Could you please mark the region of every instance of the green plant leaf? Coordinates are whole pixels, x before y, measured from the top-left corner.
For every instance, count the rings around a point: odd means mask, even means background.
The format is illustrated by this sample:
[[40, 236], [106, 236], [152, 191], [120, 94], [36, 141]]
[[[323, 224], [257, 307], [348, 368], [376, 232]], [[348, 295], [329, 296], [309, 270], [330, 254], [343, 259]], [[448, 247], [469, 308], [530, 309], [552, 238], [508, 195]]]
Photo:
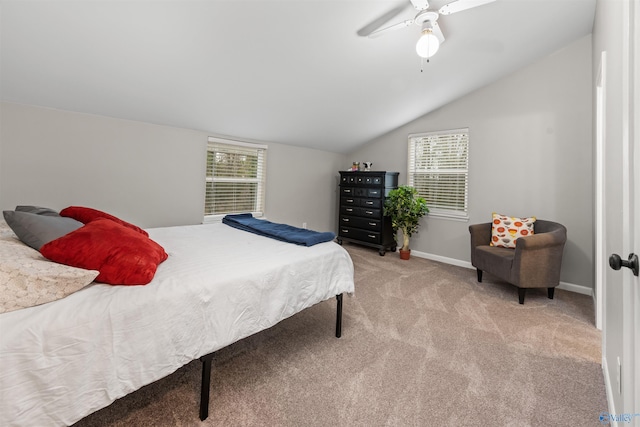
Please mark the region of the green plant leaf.
[[[404, 235], [409, 237], [419, 229], [419, 220], [429, 212], [425, 199], [418, 196], [418, 192], [414, 187], [408, 186], [399, 186], [398, 188], [390, 191], [385, 201], [384, 208], [384, 215], [390, 217], [393, 231], [395, 235], [399, 229]], [[403, 249], [408, 249], [408, 245], [404, 245]]]

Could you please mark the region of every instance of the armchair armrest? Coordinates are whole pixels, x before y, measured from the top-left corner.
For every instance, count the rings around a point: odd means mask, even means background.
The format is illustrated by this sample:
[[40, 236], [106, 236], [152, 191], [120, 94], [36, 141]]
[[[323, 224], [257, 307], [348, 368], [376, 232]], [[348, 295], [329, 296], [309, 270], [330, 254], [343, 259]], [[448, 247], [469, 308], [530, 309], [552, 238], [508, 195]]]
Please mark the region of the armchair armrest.
[[471, 261], [472, 265], [476, 266], [475, 259], [475, 247], [483, 245], [489, 245], [491, 238], [491, 234], [492, 226], [491, 221], [487, 223], [475, 224], [469, 226], [469, 230], [471, 237]]
[[566, 230], [563, 226], [553, 230], [517, 239], [511, 274], [512, 283], [522, 288], [537, 287], [555, 287], [559, 283], [562, 258], [564, 246], [566, 242]]
[[471, 245], [472, 249], [480, 245], [488, 245], [491, 240], [491, 224], [489, 221], [488, 223], [474, 224], [469, 226], [469, 231], [471, 235]]
[[535, 234], [525, 237], [521, 237], [516, 240], [516, 250], [523, 250], [536, 249], [560, 245], [564, 245], [566, 241], [566, 232], [562, 232], [559, 230], [555, 230], [557, 231]]

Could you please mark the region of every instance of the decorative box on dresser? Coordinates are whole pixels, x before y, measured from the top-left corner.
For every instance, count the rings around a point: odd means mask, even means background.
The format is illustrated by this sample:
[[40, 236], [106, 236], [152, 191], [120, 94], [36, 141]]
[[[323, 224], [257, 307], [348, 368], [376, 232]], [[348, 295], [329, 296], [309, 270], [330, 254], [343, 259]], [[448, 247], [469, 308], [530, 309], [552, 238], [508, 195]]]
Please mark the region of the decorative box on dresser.
[[391, 220], [383, 215], [384, 201], [389, 192], [398, 186], [398, 172], [376, 171], [340, 171], [340, 196], [337, 243], [341, 244], [346, 241], [378, 248], [380, 256], [384, 256], [387, 250], [394, 252], [397, 248], [391, 225]]

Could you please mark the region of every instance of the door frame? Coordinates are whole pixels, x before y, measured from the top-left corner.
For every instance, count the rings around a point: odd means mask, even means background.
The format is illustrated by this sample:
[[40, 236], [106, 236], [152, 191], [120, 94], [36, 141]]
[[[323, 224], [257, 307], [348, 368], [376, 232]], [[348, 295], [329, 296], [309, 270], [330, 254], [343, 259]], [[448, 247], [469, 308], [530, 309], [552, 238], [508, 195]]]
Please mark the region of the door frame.
[[[596, 99], [595, 112], [596, 116], [595, 125], [595, 133], [596, 141], [594, 161], [595, 173], [595, 223], [596, 227], [595, 246], [595, 287], [594, 298], [596, 327], [603, 331], [605, 315], [604, 293], [603, 289], [605, 281], [606, 265], [606, 243], [605, 238], [606, 234], [604, 180], [605, 182], [605, 161], [604, 150], [606, 139], [606, 65], [607, 51], [601, 52], [595, 91]], [[603, 348], [605, 344], [603, 335]]]

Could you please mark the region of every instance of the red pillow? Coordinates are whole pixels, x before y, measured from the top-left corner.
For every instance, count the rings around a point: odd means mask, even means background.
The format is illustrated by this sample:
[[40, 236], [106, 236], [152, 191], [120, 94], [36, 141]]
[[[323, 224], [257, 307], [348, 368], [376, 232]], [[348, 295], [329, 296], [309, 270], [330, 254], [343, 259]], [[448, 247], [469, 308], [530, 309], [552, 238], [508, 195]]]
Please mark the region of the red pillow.
[[159, 244], [135, 231], [109, 219], [103, 218], [98, 218], [78, 229], [46, 244], [41, 247], [40, 251], [43, 256], [55, 262], [75, 267], [100, 271], [95, 281], [116, 285], [143, 285], [148, 283], [153, 279], [158, 265], [169, 257]]
[[62, 210], [59, 214], [65, 217], [69, 217], [86, 224], [98, 218], [106, 218], [116, 222], [124, 226], [132, 229], [148, 237], [148, 233], [146, 231], [135, 225], [122, 220], [108, 213], [92, 208], [75, 206], [71, 206]]

